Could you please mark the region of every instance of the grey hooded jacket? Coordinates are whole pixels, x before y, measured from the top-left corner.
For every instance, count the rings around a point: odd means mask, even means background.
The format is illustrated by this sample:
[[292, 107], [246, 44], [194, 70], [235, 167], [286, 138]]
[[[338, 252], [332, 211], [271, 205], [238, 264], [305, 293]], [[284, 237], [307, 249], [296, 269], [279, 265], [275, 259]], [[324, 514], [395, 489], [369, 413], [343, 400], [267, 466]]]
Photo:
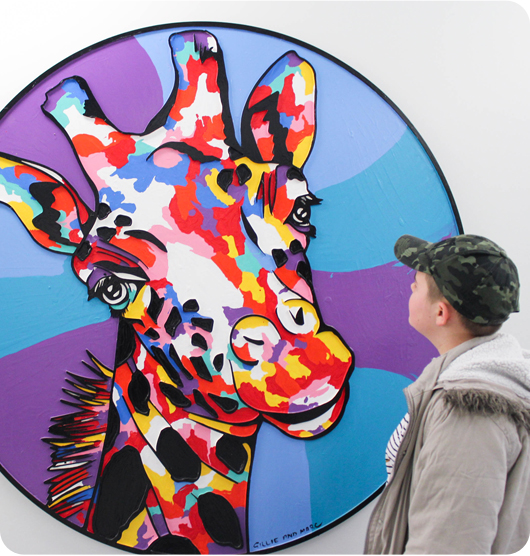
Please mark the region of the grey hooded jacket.
[[410, 414], [410, 423], [397, 455], [393, 475], [373, 511], [367, 533], [365, 553], [466, 554], [512, 553], [524, 547], [530, 535], [530, 353], [522, 350], [514, 338], [504, 333], [482, 338], [475, 338], [434, 359], [415, 382], [404, 390]]

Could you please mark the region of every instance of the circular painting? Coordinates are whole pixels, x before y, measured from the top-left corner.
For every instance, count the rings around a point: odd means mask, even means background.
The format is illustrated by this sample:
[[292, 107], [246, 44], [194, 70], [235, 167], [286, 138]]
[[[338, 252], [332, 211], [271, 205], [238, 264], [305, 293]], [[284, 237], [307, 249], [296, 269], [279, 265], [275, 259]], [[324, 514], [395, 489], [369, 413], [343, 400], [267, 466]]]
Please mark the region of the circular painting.
[[347, 65], [309, 45], [258, 28], [208, 23], [150, 28], [115, 37], [75, 54], [37, 79], [11, 102], [0, 117], [1, 334], [0, 461], [4, 475], [45, 511], [90, 537], [135, 553], [249, 553], [275, 550], [318, 534], [359, 510], [378, 494], [386, 481], [384, 454], [388, 438], [406, 411], [403, 391], [435, 352], [406, 324], [411, 272], [393, 259], [393, 244], [405, 232], [433, 241], [459, 233], [460, 224], [452, 198], [436, 162], [410, 123], [380, 91]]

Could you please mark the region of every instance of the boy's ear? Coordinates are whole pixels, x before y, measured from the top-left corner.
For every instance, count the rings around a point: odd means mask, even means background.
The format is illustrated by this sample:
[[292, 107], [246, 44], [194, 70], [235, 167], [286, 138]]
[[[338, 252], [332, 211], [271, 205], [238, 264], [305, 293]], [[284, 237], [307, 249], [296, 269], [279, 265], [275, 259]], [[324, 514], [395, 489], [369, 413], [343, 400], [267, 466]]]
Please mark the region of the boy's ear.
[[51, 170], [40, 165], [18, 159], [0, 153], [0, 202], [10, 206], [16, 213], [35, 241], [44, 248], [64, 254], [73, 254], [83, 239], [84, 235], [82, 229], [89, 219], [92, 213], [69, 184], [60, 176]]
[[455, 317], [454, 313], [456, 312], [454, 308], [446, 301], [442, 299], [437, 302], [436, 324], [439, 326], [445, 326], [449, 321]]

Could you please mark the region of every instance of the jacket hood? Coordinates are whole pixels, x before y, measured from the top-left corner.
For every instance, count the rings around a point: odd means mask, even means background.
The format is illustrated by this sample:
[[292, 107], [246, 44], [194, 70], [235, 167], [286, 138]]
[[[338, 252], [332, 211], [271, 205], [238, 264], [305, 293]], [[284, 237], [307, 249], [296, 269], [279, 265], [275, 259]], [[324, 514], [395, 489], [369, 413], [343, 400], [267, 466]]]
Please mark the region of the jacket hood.
[[456, 381], [475, 382], [483, 382], [501, 387], [501, 390], [507, 389], [530, 403], [530, 351], [522, 349], [517, 340], [509, 334], [495, 334], [485, 341], [461, 354], [444, 369], [439, 377], [439, 381], [444, 383]]

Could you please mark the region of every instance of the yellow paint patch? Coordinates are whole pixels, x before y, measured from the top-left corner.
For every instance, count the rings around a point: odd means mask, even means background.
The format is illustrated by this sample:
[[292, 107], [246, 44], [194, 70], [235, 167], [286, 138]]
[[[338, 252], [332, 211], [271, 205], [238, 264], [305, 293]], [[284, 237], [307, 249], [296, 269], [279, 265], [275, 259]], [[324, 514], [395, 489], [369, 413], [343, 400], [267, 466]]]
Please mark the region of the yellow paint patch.
[[137, 517], [132, 520], [129, 526], [122, 534], [120, 538], [116, 543], [131, 547], [136, 546], [138, 541], [138, 532], [147, 517], [147, 510], [143, 509]]
[[225, 205], [229, 206], [235, 203], [235, 199], [227, 193], [218, 185], [217, 180], [218, 176], [220, 172], [216, 169], [213, 169], [211, 173], [207, 175], [205, 179], [206, 183], [210, 188], [212, 192], [216, 197], [220, 201]]
[[110, 378], [114, 375], [114, 371], [110, 369], [105, 366], [93, 356], [90, 357], [92, 361], [103, 374], [109, 378]]
[[300, 363], [298, 355], [288, 355], [284, 358], [286, 363], [285, 367], [289, 376], [294, 379], [308, 377], [311, 373], [310, 369], [309, 369], [304, 365]]
[[173, 498], [175, 494], [175, 483], [166, 469], [162, 476], [144, 464], [144, 468], [149, 479], [156, 491], [159, 499], [161, 499], [169, 503], [173, 503]]
[[242, 274], [242, 279], [240, 289], [242, 291], [251, 293], [253, 300], [261, 304], [265, 304], [265, 292], [264, 288], [259, 285], [257, 281], [256, 276], [250, 272], [244, 271]]
[[144, 285], [138, 294], [133, 302], [129, 304], [123, 315], [125, 318], [130, 319], [142, 320], [145, 315], [147, 304], [143, 297], [148, 295], [148, 290], [146, 285]]
[[[315, 336], [322, 341], [329, 349], [331, 354], [343, 362], [348, 362], [351, 358], [351, 354], [344, 344], [337, 335], [332, 332], [328, 331], [323, 331]], [[330, 357], [328, 353], [328, 360]]]
[[25, 203], [13, 201], [8, 204], [16, 213], [27, 229], [30, 232], [37, 229], [33, 224], [34, 213], [30, 206]]
[[200, 424], [202, 424], [214, 430], [225, 433], [230, 433], [232, 428], [234, 425], [227, 424], [211, 420], [207, 418], [197, 415], [189, 413], [188, 417], [190, 420]]
[[293, 155], [293, 165], [297, 167], [302, 167], [309, 155], [313, 142], [313, 135], [310, 135], [301, 140], [297, 147], [295, 152]]
[[315, 74], [313, 69], [310, 64], [304, 61], [300, 66], [301, 74], [304, 80], [306, 85], [305, 92], [306, 95], [312, 95], [314, 91], [315, 87]]
[[22, 165], [18, 163], [8, 159], [1, 157], [0, 158], [0, 168], [5, 169], [3, 168], [8, 168], [12, 167], [17, 166], [17, 165], [22, 166]]
[[256, 199], [261, 182], [262, 173], [269, 173], [278, 165], [269, 163], [257, 163], [245, 157], [235, 161], [239, 165], [244, 164], [249, 168], [252, 173], [251, 178], [246, 183], [248, 195], [248, 199], [254, 204]]
[[217, 472], [208, 468], [208, 472], [213, 473], [210, 481], [208, 485], [212, 488], [217, 491], [221, 491], [230, 492], [232, 489], [235, 483], [233, 480], [229, 479]]
[[228, 246], [229, 251], [228, 254], [231, 258], [235, 258], [239, 256], [239, 252], [236, 247], [235, 240], [233, 236], [222, 236], [223, 240], [224, 239]]

